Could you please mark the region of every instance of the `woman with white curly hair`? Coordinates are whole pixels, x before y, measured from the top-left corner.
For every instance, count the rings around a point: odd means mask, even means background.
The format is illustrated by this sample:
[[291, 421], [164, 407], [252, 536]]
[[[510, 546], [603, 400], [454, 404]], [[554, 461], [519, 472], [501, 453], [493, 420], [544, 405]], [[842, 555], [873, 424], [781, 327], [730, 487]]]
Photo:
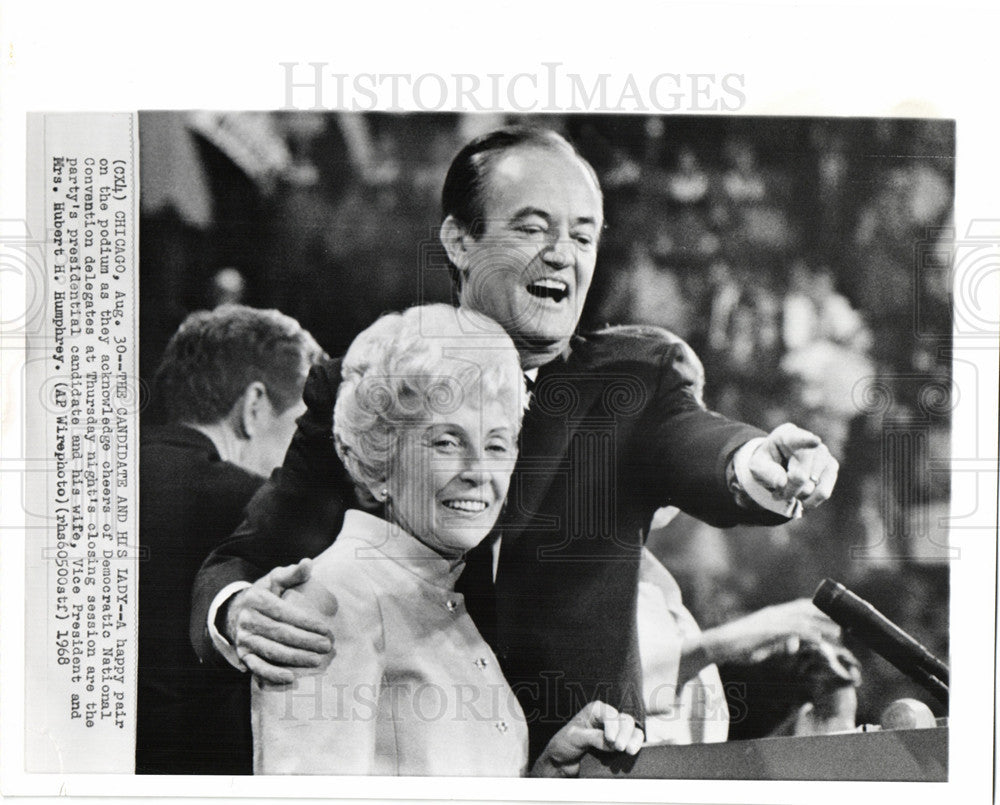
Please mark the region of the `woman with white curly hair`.
[[[292, 686], [253, 683], [255, 773], [512, 776], [527, 773], [528, 735], [525, 717], [492, 652], [476, 628], [455, 588], [465, 553], [486, 538], [503, 507], [514, 464], [527, 394], [517, 351], [502, 327], [480, 313], [432, 304], [385, 316], [358, 336], [345, 355], [334, 414], [334, 438], [337, 451], [371, 511], [348, 510], [340, 536], [315, 561], [309, 582], [284, 596], [299, 597], [337, 622], [337, 641], [333, 657], [323, 669], [300, 669]], [[536, 776], [573, 776], [589, 748], [637, 753], [644, 737], [632, 718], [601, 702], [591, 702], [556, 735], [529, 771]]]

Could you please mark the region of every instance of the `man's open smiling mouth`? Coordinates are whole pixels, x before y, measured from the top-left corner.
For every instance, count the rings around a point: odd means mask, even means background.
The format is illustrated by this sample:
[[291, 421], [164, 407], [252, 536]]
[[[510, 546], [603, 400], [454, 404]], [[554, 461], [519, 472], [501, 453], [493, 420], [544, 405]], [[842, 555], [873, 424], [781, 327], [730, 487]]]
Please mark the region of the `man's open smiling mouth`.
[[551, 299], [558, 302], [562, 301], [569, 296], [569, 287], [564, 281], [553, 278], [541, 278], [528, 284], [527, 287], [528, 292], [534, 296], [545, 299]]

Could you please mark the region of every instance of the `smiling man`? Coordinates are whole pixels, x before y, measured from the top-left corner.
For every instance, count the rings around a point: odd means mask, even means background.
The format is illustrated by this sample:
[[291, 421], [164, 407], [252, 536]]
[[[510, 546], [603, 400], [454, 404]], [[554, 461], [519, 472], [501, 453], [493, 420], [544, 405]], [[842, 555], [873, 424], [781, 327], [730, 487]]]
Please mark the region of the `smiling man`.
[[462, 191], [469, 180], [462, 170], [450, 172], [443, 191], [446, 214], [440, 237], [458, 274], [459, 304], [481, 311], [504, 326], [520, 350], [524, 370], [543, 365], [566, 351], [569, 337], [574, 333], [593, 277], [598, 240], [603, 221], [602, 197], [596, 176], [583, 161], [570, 154], [558, 159], [551, 146], [538, 145], [500, 151], [479, 160], [480, 179], [472, 184], [484, 189], [470, 198]]
[[[562, 137], [548, 130], [514, 127], [492, 132], [469, 143], [454, 159], [444, 183], [441, 240], [451, 261], [459, 303], [499, 321], [514, 341], [534, 389], [506, 507], [492, 536], [469, 554], [460, 587], [477, 627], [493, 646], [530, 723], [532, 757], [536, 757], [551, 736], [588, 701], [599, 699], [642, 720], [643, 706], [636, 623], [638, 574], [645, 531], [656, 508], [673, 505], [714, 525], [776, 523], [825, 501], [833, 490], [838, 466], [818, 437], [788, 424], [768, 434], [704, 410], [696, 390], [696, 373], [684, 345], [657, 328], [625, 327], [578, 336], [575, 331], [594, 272], [603, 217], [601, 188], [593, 170]], [[322, 665], [335, 639], [316, 615], [280, 600], [281, 591], [309, 576], [309, 562], [291, 565], [326, 549], [354, 498], [354, 488], [332, 450], [331, 417], [340, 374], [338, 361], [313, 371], [305, 391], [306, 411], [282, 468], [250, 503], [247, 523], [203, 565], [195, 593], [191, 638], [205, 661], [222, 656], [273, 682], [291, 680], [294, 668]]]

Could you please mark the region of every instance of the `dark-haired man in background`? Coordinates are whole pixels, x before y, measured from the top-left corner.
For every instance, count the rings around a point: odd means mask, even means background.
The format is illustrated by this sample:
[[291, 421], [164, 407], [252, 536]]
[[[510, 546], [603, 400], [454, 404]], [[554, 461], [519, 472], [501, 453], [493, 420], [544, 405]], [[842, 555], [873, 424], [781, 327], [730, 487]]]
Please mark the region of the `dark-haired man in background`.
[[[780, 522], [829, 498], [839, 467], [817, 436], [787, 424], [769, 434], [706, 411], [694, 392], [695, 374], [682, 346], [655, 328], [621, 328], [580, 336], [575, 331], [593, 275], [603, 220], [602, 193], [594, 170], [560, 135], [541, 129], [514, 127], [492, 132], [469, 143], [454, 159], [444, 183], [441, 241], [453, 268], [459, 304], [482, 312], [503, 324], [519, 349], [523, 367], [534, 386], [507, 505], [492, 539], [470, 552], [461, 583], [469, 612], [494, 648], [530, 722], [532, 758], [584, 702], [599, 698], [642, 721], [643, 699], [636, 622], [638, 576], [643, 540], [654, 510], [672, 505], [715, 525]], [[282, 468], [254, 499], [241, 530], [209, 558], [199, 575], [192, 612], [192, 639], [205, 661], [222, 656], [272, 681], [290, 681], [294, 667], [319, 665], [333, 643], [318, 619], [280, 599], [282, 590], [308, 575], [308, 563], [268, 570], [321, 552], [337, 532], [344, 509], [353, 505], [353, 489], [333, 452], [330, 436], [333, 403], [340, 378], [338, 361], [313, 371], [304, 394], [308, 406]]]
[[169, 424], [143, 433], [140, 455], [140, 543], [144, 558], [139, 567], [139, 644], [136, 773], [179, 773], [248, 774], [252, 772], [249, 679], [232, 669], [201, 669], [188, 636], [192, 582], [203, 559], [242, 521], [246, 504], [283, 457], [295, 428], [295, 419], [306, 409], [300, 398], [309, 367], [323, 354], [313, 338], [292, 319], [275, 311], [229, 306], [189, 315], [169, 342], [155, 377], [153, 395]]

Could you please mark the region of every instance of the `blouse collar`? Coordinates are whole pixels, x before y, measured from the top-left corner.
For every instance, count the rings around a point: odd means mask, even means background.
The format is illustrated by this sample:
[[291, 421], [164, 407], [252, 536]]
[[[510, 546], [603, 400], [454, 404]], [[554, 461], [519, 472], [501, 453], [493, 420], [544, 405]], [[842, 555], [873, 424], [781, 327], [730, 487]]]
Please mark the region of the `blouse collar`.
[[395, 563], [433, 586], [452, 590], [465, 565], [464, 560], [445, 557], [395, 524], [367, 512], [351, 508], [344, 513], [343, 535], [361, 541]]

